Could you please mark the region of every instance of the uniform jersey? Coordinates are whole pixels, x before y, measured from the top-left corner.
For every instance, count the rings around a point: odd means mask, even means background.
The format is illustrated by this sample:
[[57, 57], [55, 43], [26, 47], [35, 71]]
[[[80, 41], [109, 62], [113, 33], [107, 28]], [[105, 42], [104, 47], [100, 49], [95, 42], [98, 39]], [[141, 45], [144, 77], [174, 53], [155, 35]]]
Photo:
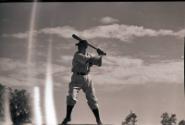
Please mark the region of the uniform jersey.
[[75, 73], [79, 72], [82, 73], [89, 73], [90, 69], [90, 67], [88, 61], [92, 56], [89, 54], [88, 53], [84, 54], [77, 52], [74, 54], [74, 57], [72, 63], [72, 72]]

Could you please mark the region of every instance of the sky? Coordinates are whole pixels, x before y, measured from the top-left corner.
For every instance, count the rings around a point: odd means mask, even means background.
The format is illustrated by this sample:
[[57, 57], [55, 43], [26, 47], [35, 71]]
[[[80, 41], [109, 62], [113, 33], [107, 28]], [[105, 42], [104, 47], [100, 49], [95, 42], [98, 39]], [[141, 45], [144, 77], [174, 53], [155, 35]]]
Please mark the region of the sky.
[[[77, 50], [75, 46], [76, 40], [71, 37], [73, 33], [88, 41], [95, 46], [99, 47], [107, 53], [107, 56], [103, 57], [103, 66], [99, 67], [93, 66], [90, 73], [95, 85], [97, 95], [103, 120], [107, 123], [121, 124], [127, 114], [132, 110], [138, 114], [139, 124], [146, 125], [159, 125], [162, 112], [176, 113], [179, 119], [185, 119], [185, 112], [181, 109], [185, 108], [183, 91], [184, 73], [184, 56], [183, 41], [185, 33], [185, 3], [183, 2], [96, 2], [66, 2], [64, 3], [60, 2], [40, 3], [37, 4], [34, 26], [34, 39], [32, 51], [31, 70], [30, 77], [35, 80], [31, 83], [26, 80], [28, 63], [26, 63], [28, 55], [28, 36], [30, 24], [32, 7], [33, 3], [0, 3], [0, 83], [19, 88], [23, 87], [30, 89], [31, 87], [38, 86], [43, 90], [45, 81], [50, 39], [52, 42], [52, 74], [54, 85], [54, 93], [56, 101], [57, 117], [61, 121], [65, 114], [65, 98], [70, 80], [71, 74], [71, 62], [75, 51]], [[82, 92], [79, 96], [79, 100], [73, 115], [73, 123], [88, 122], [94, 122], [92, 114], [88, 108]], [[97, 54], [93, 49], [89, 48], [88, 50], [90, 53]], [[84, 119], [82, 120], [79, 114], [83, 114]]]

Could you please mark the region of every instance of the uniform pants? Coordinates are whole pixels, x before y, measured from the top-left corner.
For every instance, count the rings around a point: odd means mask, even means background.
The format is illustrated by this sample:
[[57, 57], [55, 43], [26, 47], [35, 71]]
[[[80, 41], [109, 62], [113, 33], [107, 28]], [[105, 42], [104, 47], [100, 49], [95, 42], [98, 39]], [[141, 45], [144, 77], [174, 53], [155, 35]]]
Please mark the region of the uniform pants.
[[71, 78], [71, 82], [69, 84], [69, 89], [67, 99], [67, 105], [71, 105], [74, 106], [76, 104], [79, 91], [82, 89], [86, 96], [87, 102], [90, 108], [92, 109], [96, 109], [98, 108], [97, 99], [95, 95], [95, 92], [92, 81], [89, 77], [89, 75], [81, 75], [73, 74]]

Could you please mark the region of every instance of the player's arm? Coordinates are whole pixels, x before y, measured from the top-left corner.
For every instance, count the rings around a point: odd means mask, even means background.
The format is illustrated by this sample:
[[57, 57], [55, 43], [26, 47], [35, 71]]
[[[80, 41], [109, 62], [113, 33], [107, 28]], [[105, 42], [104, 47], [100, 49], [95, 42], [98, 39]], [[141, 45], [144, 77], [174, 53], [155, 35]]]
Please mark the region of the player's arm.
[[91, 60], [92, 64], [92, 65], [101, 66], [102, 64], [102, 56], [96, 55], [97, 56], [92, 56], [91, 58], [92, 62]]

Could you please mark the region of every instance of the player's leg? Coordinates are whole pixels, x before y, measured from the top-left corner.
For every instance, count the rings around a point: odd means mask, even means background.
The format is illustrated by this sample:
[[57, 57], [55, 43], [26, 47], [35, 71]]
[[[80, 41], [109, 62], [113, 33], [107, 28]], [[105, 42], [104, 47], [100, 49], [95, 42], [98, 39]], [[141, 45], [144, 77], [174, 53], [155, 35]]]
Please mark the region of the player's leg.
[[76, 104], [77, 98], [77, 96], [80, 90], [80, 89], [81, 88], [76, 86], [72, 83], [69, 84], [69, 89], [67, 99], [66, 115], [66, 116], [63, 121], [62, 124], [64, 125], [68, 123], [70, 120], [71, 122], [71, 114], [75, 104]]
[[91, 80], [88, 80], [89, 83], [85, 84], [82, 89], [84, 90], [82, 91], [84, 91], [86, 96], [87, 102], [93, 113], [96, 119], [96, 121], [98, 125], [102, 125], [102, 123], [100, 117], [98, 105], [96, 96], [95, 95], [95, 91]]

